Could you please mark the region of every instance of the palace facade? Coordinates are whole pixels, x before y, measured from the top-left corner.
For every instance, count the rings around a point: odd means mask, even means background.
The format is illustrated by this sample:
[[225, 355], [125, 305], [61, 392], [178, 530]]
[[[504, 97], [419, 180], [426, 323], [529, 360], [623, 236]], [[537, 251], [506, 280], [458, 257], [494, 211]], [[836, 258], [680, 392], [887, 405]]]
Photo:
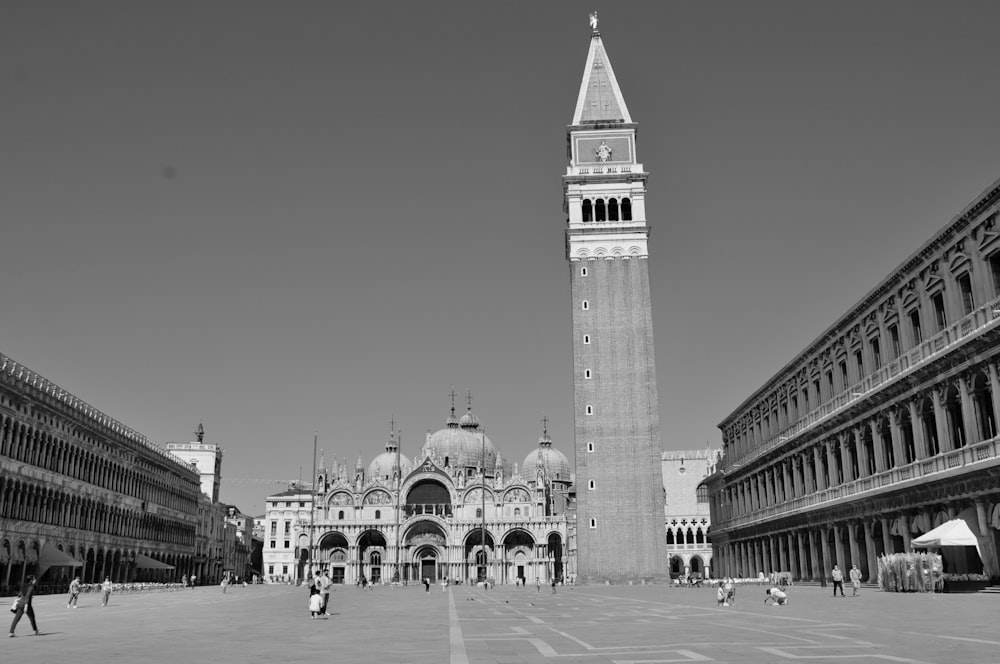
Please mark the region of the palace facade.
[[[1000, 184], [997, 180], [721, 422], [725, 459], [707, 480], [712, 524], [710, 534], [717, 575], [750, 576], [775, 570], [790, 571], [796, 579], [827, 579], [834, 563], [845, 569], [856, 564], [869, 581], [876, 577], [876, 558], [883, 553], [910, 551], [911, 539], [952, 518], [963, 518], [977, 537], [982, 559], [974, 561], [992, 578], [1000, 577], [1000, 440], [997, 435], [1000, 399]], [[968, 562], [945, 555], [946, 571], [960, 571]]]
[[78, 573], [85, 583], [101, 581], [108, 576], [117, 583], [148, 579], [172, 580], [191, 569], [199, 511], [199, 474], [141, 435], [8, 357], [0, 354], [0, 595], [18, 587], [29, 573], [38, 576], [42, 585], [56, 585]]
[[471, 410], [456, 419], [453, 405], [444, 429], [428, 434], [422, 448], [413, 462], [400, 452], [396, 431], [392, 431], [384, 451], [366, 466], [360, 457], [353, 469], [335, 462], [317, 473], [315, 488], [297, 487], [267, 497], [263, 561], [266, 581], [300, 581], [316, 569], [327, 569], [335, 583], [354, 584], [363, 579], [373, 583], [439, 581], [513, 583], [570, 579], [575, 573], [571, 546], [573, 529], [570, 464], [544, 431], [538, 445], [519, 466], [503, 459]]
[[708, 537], [711, 522], [707, 488], [702, 483], [714, 470], [722, 450], [707, 447], [700, 450], [663, 451], [661, 467], [665, 499], [666, 548], [669, 562], [669, 572], [672, 579], [694, 576], [709, 577], [712, 572], [712, 552]]

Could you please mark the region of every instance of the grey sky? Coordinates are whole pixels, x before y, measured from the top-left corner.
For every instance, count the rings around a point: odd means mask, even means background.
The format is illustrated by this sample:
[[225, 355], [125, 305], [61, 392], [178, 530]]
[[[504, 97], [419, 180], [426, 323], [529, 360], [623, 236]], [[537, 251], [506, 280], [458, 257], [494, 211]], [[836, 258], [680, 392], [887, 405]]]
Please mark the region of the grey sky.
[[[589, 41], [588, 6], [577, 3], [11, 2], [0, 10], [0, 350], [158, 442], [189, 440], [198, 421], [225, 450], [224, 475], [231, 478], [293, 478], [310, 467], [314, 429], [328, 457], [369, 460], [383, 449], [393, 413], [403, 429], [403, 452], [411, 456], [447, 416], [449, 385], [473, 391], [473, 408], [503, 455], [519, 462], [537, 442], [544, 412], [556, 447], [573, 459], [569, 278], [564, 252], [561, 176], [566, 166], [565, 127], [571, 120]], [[1000, 3], [886, 2], [773, 2], [597, 3], [603, 37], [630, 110], [639, 124], [638, 156], [651, 173], [647, 198], [663, 447], [676, 450], [719, 443], [717, 423], [999, 175], [996, 68]], [[270, 485], [224, 484], [222, 499], [259, 513]]]

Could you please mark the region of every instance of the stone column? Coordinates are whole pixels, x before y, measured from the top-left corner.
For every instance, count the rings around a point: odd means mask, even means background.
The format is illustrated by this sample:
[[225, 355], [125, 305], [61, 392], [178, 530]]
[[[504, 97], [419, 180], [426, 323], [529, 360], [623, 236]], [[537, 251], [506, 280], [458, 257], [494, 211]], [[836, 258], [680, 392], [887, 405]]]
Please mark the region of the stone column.
[[894, 549], [891, 538], [890, 525], [890, 519], [886, 517], [880, 517], [880, 522], [882, 533], [884, 554], [887, 555], [894, 553]]
[[812, 446], [812, 452], [814, 460], [816, 491], [821, 491], [827, 489], [826, 480], [822, 467], [822, 452], [819, 444]]
[[1000, 577], [1000, 553], [997, 549], [996, 538], [993, 534], [987, 511], [987, 503], [980, 499], [975, 501], [977, 520], [980, 534], [977, 539], [984, 566], [984, 572], [992, 578]]
[[967, 374], [959, 378], [962, 418], [963, 416], [963, 430], [965, 437], [965, 445], [972, 445], [984, 439], [979, 429], [979, 424], [975, 414], [975, 410], [972, 397], [973, 380], [971, 375]]
[[906, 459], [901, 428], [901, 421], [899, 409], [895, 407], [889, 411], [891, 444], [893, 452], [894, 464], [895, 468], [906, 464]]
[[840, 482], [837, 471], [837, 466], [834, 451], [834, 446], [836, 443], [832, 440], [824, 442], [827, 459], [828, 473], [828, 487], [834, 487], [840, 484]]
[[827, 578], [833, 565], [832, 558], [833, 552], [830, 551], [828, 536], [829, 531], [827, 527], [822, 527], [819, 532], [820, 536], [820, 543], [822, 554], [822, 569], [821, 586], [826, 587]]
[[857, 522], [848, 522], [846, 526], [848, 530], [850, 558], [850, 565], [857, 565], [861, 569], [863, 563], [860, 559], [860, 551], [859, 544], [857, 540], [856, 532]]
[[866, 446], [864, 444], [865, 425], [863, 424], [854, 428], [854, 441], [859, 467], [859, 473], [861, 478], [870, 476], [869, 467], [869, 460]]
[[998, 373], [998, 367], [996, 362], [991, 361], [988, 365], [988, 372], [992, 406], [995, 419], [1000, 419], [1000, 373]]
[[786, 459], [781, 462], [782, 468], [783, 486], [782, 499], [785, 503], [794, 497], [794, 492], [792, 489], [790, 467], [790, 461]]
[[851, 482], [857, 479], [854, 475], [848, 446], [850, 433], [841, 433], [838, 437], [840, 448], [839, 449], [844, 478], [844, 482]]
[[947, 452], [954, 449], [954, 441], [951, 440], [948, 430], [947, 423], [947, 415], [943, 405], [943, 389], [934, 387], [931, 391], [931, 395], [934, 409], [936, 429], [940, 450], [940, 452]]
[[788, 544], [788, 538], [786, 534], [776, 536], [776, 543], [778, 554], [778, 571], [791, 571], [789, 564], [788, 554], [791, 551], [786, 552], [786, 548]]
[[823, 571], [824, 561], [821, 552], [825, 545], [822, 547], [817, 544], [817, 539], [822, 537], [822, 529], [815, 531], [811, 531], [807, 533], [809, 547], [812, 564], [812, 580], [820, 582], [821, 586], [826, 587], [825, 575]]
[[836, 559], [835, 564], [839, 565], [842, 571], [846, 570], [847, 564], [843, 543], [843, 526], [835, 524], [833, 527], [835, 541], [834, 552], [835, 550]]
[[793, 485], [793, 493], [796, 498], [803, 495], [802, 464], [801, 456], [797, 455], [790, 460], [791, 465]]
[[867, 572], [867, 581], [871, 583], [877, 580], [877, 560], [875, 543], [871, 531], [872, 523], [868, 523], [862, 522], [865, 537], [867, 560], [868, 567]]
[[796, 534], [791, 532], [786, 534], [786, 541], [788, 560], [788, 569], [792, 574], [794, 579], [800, 578], [799, 565], [797, 553], [798, 540]]
[[924, 434], [924, 424], [918, 408], [917, 399], [911, 399], [906, 402], [906, 406], [909, 410], [911, 426], [914, 438], [914, 444], [917, 460], [925, 459], [928, 455], [928, 451]]
[[875, 459], [876, 473], [880, 473], [886, 470], [885, 457], [883, 446], [884, 442], [878, 427], [877, 419], [873, 419], [867, 422], [872, 435]]
[[806, 552], [808, 531], [797, 531], [795, 534], [798, 550], [799, 576], [799, 580], [807, 580], [812, 579], [812, 574], [808, 564], [808, 560]]

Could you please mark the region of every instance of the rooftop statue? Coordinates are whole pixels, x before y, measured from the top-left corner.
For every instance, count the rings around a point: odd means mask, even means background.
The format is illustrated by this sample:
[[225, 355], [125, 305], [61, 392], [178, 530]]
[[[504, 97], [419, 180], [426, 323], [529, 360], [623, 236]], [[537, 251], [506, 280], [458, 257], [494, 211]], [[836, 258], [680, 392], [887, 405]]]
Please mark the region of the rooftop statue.
[[598, 15], [597, 11], [595, 11], [589, 15], [589, 19], [591, 28], [596, 31], [598, 28]]

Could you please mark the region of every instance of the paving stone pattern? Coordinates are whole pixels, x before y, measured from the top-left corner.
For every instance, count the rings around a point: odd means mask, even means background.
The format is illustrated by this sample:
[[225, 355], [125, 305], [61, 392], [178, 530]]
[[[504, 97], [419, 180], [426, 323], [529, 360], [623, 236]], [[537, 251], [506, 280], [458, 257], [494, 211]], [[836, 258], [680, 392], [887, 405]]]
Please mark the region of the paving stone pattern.
[[822, 587], [792, 587], [788, 607], [763, 605], [763, 588], [740, 587], [734, 607], [717, 607], [712, 588], [687, 590], [655, 586], [596, 586], [550, 589], [503, 587], [489, 591], [463, 586], [425, 593], [422, 586], [372, 591], [341, 587], [332, 595], [330, 619], [310, 620], [305, 590], [287, 586], [232, 587], [224, 596], [217, 587], [165, 593], [114, 595], [108, 607], [99, 607], [99, 595], [83, 595], [79, 609], [66, 609], [64, 596], [41, 596], [34, 601], [42, 635], [33, 636], [26, 618], [19, 623], [16, 639], [3, 639], [0, 662], [207, 662], [214, 664], [233, 662], [359, 662], [441, 664], [605, 663], [728, 662], [876, 662], [985, 664], [1000, 661], [1000, 596], [983, 594], [924, 595], [865, 592], [858, 597], [834, 598]]

